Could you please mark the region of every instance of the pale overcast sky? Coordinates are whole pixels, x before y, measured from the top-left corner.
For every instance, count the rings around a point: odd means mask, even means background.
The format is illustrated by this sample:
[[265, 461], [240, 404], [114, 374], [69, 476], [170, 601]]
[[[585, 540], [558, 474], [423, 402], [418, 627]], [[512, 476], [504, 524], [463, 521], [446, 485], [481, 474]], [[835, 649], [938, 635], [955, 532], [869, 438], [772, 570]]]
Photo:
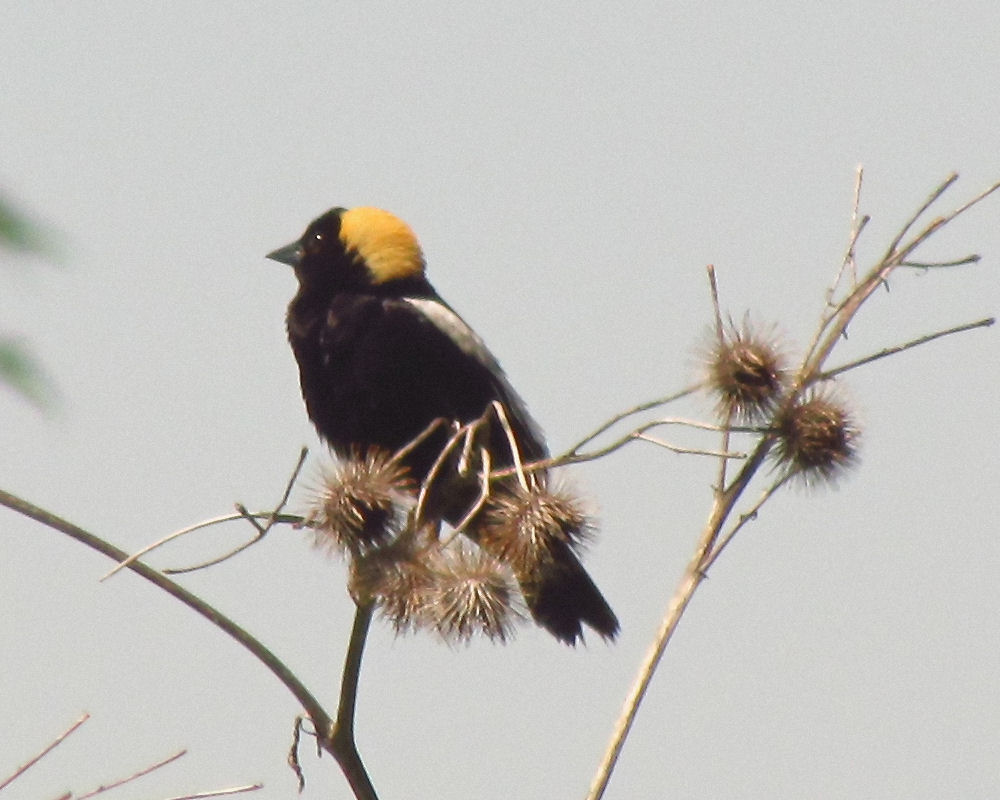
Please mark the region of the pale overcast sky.
[[[59, 262], [2, 254], [1, 329], [25, 335], [57, 383], [62, 401], [49, 417], [0, 390], [0, 484], [132, 551], [181, 526], [229, 511], [236, 501], [261, 510], [276, 502], [303, 443], [320, 450], [304, 412], [282, 323], [294, 276], [263, 254], [297, 236], [310, 219], [333, 205], [379, 204], [409, 220], [424, 244], [432, 282], [493, 348], [558, 451], [618, 410], [689, 384], [712, 316], [704, 267], [715, 263], [727, 312], [775, 325], [791, 350], [807, 343], [847, 241], [855, 166], [866, 165], [863, 211], [874, 215], [859, 252], [866, 265], [884, 249], [901, 223], [953, 169], [963, 175], [942, 211], [1000, 179], [1000, 5], [961, 1], [942, 3], [572, 3], [30, 3], [6, 4], [0, 29], [0, 192], [58, 233]], [[670, 646], [608, 791], [607, 798], [984, 798], [1000, 796], [1000, 665], [996, 330], [978, 330], [849, 373], [843, 389], [865, 429], [861, 465], [834, 490], [786, 492], [768, 505], [712, 570]], [[63, 536], [2, 510], [0, 776], [7, 775], [85, 710], [93, 719], [1, 797], [42, 799], [91, 789], [187, 747], [183, 760], [109, 796], [137, 800], [262, 781], [261, 798], [295, 798], [296, 781], [285, 763], [297, 702], [259, 663], [195, 614], [130, 573], [99, 584], [110, 562]], [[620, 641], [570, 649], [529, 625], [506, 647], [480, 642], [455, 649], [375, 624], [360, 681], [358, 743], [382, 798], [583, 798], [635, 672], [708, 513], [714, 462], [639, 446], [569, 475], [600, 511], [601, 532], [585, 562], [623, 622]], [[332, 708], [352, 612], [341, 564], [313, 549], [304, 533], [281, 528], [247, 554], [182, 581], [274, 648]], [[1000, 309], [1000, 197], [949, 229], [925, 256], [984, 255], [978, 267], [897, 276], [854, 324], [838, 362]], [[239, 525], [207, 531], [152, 558], [159, 567], [187, 564], [220, 552], [248, 535]], [[350, 796], [334, 762], [302, 747], [307, 799]], [[670, 412], [707, 418], [712, 403], [698, 399]]]

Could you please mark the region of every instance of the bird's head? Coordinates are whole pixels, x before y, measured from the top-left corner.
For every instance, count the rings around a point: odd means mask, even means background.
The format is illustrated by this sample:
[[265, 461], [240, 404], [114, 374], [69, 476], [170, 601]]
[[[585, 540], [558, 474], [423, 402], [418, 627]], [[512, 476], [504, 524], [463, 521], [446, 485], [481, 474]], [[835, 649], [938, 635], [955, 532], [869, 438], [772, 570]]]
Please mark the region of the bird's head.
[[294, 267], [301, 283], [323, 282], [342, 288], [369, 287], [423, 278], [425, 263], [421, 248], [411, 228], [399, 218], [384, 210], [372, 207], [358, 207], [350, 209], [333, 208], [312, 222], [300, 239], [270, 253], [266, 257]]

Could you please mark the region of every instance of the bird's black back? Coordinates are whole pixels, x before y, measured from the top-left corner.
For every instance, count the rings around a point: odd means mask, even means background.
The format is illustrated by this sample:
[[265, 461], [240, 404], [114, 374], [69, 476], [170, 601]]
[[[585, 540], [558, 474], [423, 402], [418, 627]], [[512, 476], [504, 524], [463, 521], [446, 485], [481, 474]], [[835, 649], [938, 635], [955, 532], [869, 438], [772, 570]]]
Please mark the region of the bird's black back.
[[[361, 292], [339, 292], [322, 303], [301, 292], [290, 305], [288, 317], [289, 338], [299, 366], [301, 386], [308, 413], [321, 436], [342, 456], [360, 443], [379, 446], [393, 452], [412, 441], [435, 418], [466, 423], [481, 417], [494, 400], [504, 404], [524, 461], [543, 459], [548, 453], [536, 426], [488, 351], [478, 358], [406, 298]], [[405, 459], [414, 480], [422, 480], [448, 438], [444, 428]], [[494, 421], [488, 430], [492, 464], [500, 466], [512, 464], [509, 444], [502, 427]], [[463, 324], [436, 296], [418, 299], [434, 303]]]

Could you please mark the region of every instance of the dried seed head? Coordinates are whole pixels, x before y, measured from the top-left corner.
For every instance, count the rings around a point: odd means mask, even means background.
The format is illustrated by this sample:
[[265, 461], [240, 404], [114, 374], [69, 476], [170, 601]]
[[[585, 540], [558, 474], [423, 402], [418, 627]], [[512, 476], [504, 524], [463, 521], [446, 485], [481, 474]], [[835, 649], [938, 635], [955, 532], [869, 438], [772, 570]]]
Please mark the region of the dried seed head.
[[391, 621], [398, 633], [420, 627], [428, 589], [434, 580], [434, 572], [430, 564], [434, 545], [419, 545], [412, 536], [404, 534], [380, 548], [371, 550], [351, 560], [348, 589], [358, 604], [375, 602], [379, 605], [382, 615]]
[[767, 420], [774, 411], [784, 391], [787, 373], [785, 357], [780, 349], [774, 333], [769, 334], [756, 330], [745, 320], [741, 328], [732, 323], [723, 329], [721, 338], [715, 333], [707, 355], [708, 385], [718, 398], [718, 408], [721, 415], [728, 419], [750, 424]]
[[521, 617], [518, 607], [519, 594], [508, 570], [482, 550], [468, 545], [461, 544], [440, 550], [440, 558], [435, 565], [434, 578], [424, 593], [422, 620], [433, 628], [447, 641], [453, 643], [466, 643], [479, 633], [492, 641], [506, 642], [513, 634], [515, 624]]
[[563, 490], [550, 489], [538, 481], [532, 481], [527, 491], [518, 482], [500, 489], [488, 500], [484, 522], [476, 530], [476, 540], [483, 549], [509, 567], [519, 577], [532, 574], [541, 566], [550, 562], [561, 549], [567, 547], [578, 548], [588, 540], [592, 533], [592, 526], [578, 499]]
[[317, 543], [329, 546], [340, 552], [357, 555], [384, 544], [395, 535], [407, 508], [413, 503], [413, 488], [405, 468], [391, 460], [391, 455], [378, 449], [371, 449], [363, 454], [356, 454], [331, 469], [324, 470], [321, 487], [317, 492], [308, 518], [315, 530]]
[[801, 477], [808, 484], [833, 481], [857, 460], [857, 445], [860, 432], [848, 410], [828, 393], [812, 393], [783, 412], [777, 423], [779, 438], [773, 454], [778, 463], [791, 474]]
[[392, 543], [353, 560], [351, 566], [350, 591], [357, 602], [378, 602], [382, 616], [391, 622], [398, 633], [421, 630], [433, 630], [449, 643], [468, 642], [475, 634], [481, 634], [494, 641], [504, 642], [511, 638], [515, 623], [520, 619], [518, 591], [508, 570], [477, 547], [457, 541], [446, 546], [437, 541], [418, 544], [412, 536], [401, 536]]

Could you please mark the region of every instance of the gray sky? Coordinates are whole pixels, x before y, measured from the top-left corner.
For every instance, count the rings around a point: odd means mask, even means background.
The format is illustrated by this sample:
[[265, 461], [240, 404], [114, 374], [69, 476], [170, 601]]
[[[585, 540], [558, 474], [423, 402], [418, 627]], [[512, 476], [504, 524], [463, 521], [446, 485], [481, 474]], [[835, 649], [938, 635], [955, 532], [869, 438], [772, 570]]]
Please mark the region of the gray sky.
[[[808, 341], [846, 242], [855, 165], [866, 165], [864, 210], [875, 216], [859, 251], [868, 265], [906, 217], [952, 169], [963, 176], [941, 208], [952, 207], [1000, 178], [998, 8], [994, 2], [830, 4], [825, 12], [800, 4], [580, 4], [323, 4], [173, 3], [161, 7], [63, 2], [7, 6], [0, 29], [0, 190], [60, 233], [61, 263], [3, 258], [2, 327], [25, 334], [58, 383], [63, 402], [50, 418], [0, 392], [0, 484], [131, 550], [240, 502], [261, 510], [277, 500], [302, 444], [318, 444], [303, 411], [282, 322], [294, 277], [263, 257], [332, 205], [380, 204], [410, 221], [422, 240], [436, 287], [490, 343], [558, 451], [618, 410], [688, 384], [711, 316], [704, 265], [716, 264], [727, 311], [776, 325], [792, 350]], [[834, 491], [787, 492], [768, 505], [712, 570], [671, 645], [611, 784], [608, 798], [993, 797], [1000, 795], [997, 499], [997, 333], [977, 330], [850, 373], [843, 388], [865, 427], [861, 466]], [[374, 627], [359, 696], [359, 746], [383, 798], [581, 798], [709, 507], [713, 462], [640, 446], [571, 474], [599, 508], [602, 531], [586, 562], [624, 624], [620, 642], [569, 649], [528, 625], [511, 645], [456, 648]], [[7, 774], [86, 709], [92, 721], [2, 796], [36, 798], [89, 789], [187, 747], [183, 761], [112, 795], [127, 800], [262, 781], [264, 798], [294, 797], [295, 781], [285, 762], [297, 703], [265, 669], [199, 617], [131, 574], [97, 584], [111, 563], [64, 537], [2, 511], [0, 775]], [[342, 565], [313, 550], [303, 533], [280, 529], [246, 555], [183, 581], [273, 647], [332, 707], [351, 615]], [[984, 253], [979, 267], [897, 276], [855, 323], [836, 363], [999, 309], [1000, 202], [994, 198], [927, 248], [926, 258]], [[157, 554], [157, 566], [183, 565], [219, 552], [248, 534], [234, 524]], [[302, 748], [308, 798], [349, 796], [334, 762]], [[699, 399], [671, 412], [706, 417], [712, 404]]]

